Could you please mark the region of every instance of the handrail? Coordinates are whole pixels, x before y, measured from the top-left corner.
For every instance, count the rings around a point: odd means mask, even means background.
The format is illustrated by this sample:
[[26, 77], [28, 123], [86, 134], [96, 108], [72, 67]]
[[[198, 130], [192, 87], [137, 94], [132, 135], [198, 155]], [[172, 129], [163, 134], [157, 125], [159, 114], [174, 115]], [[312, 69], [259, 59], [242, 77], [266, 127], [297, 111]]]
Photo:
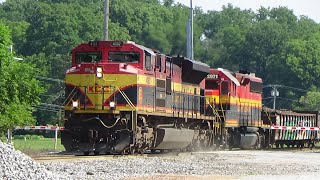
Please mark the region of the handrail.
[[222, 104], [223, 103], [219, 103], [221, 108], [223, 118], [226, 119], [224, 110]]
[[119, 87], [115, 86], [113, 86], [117, 88], [117, 89], [127, 102], [133, 110], [136, 110], [136, 108], [129, 98], [128, 97]]
[[[65, 101], [61, 104], [64, 105], [66, 105], [70, 103], [72, 99], [72, 98], [76, 95], [72, 93], [75, 91], [76, 87], [73, 88], [73, 89], [69, 94], [67, 98], [65, 98]], [[65, 102], [70, 98], [69, 102], [67, 103]], [[73, 94], [73, 95], [70, 99], [71, 94]], [[65, 103], [66, 103], [66, 104], [65, 104]]]
[[214, 109], [213, 107], [207, 99], [205, 98], [206, 101], [208, 105], [209, 105], [213, 112], [215, 116], [219, 117], [219, 118], [221, 122], [221, 118], [218, 113], [215, 107]]

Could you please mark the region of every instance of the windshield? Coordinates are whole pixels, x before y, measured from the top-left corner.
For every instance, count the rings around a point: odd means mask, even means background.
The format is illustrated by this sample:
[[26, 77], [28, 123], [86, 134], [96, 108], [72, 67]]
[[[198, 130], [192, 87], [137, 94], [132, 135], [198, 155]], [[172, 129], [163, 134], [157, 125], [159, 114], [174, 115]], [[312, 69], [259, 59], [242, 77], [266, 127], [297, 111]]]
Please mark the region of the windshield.
[[109, 52], [108, 57], [109, 60], [113, 62], [138, 62], [140, 61], [140, 57], [138, 52]]
[[98, 62], [102, 60], [102, 53], [100, 52], [82, 52], [80, 53], [76, 53], [76, 61], [77, 63], [88, 62]]
[[217, 81], [209, 80], [205, 80], [205, 89], [210, 90], [217, 90], [218, 88], [218, 82]]

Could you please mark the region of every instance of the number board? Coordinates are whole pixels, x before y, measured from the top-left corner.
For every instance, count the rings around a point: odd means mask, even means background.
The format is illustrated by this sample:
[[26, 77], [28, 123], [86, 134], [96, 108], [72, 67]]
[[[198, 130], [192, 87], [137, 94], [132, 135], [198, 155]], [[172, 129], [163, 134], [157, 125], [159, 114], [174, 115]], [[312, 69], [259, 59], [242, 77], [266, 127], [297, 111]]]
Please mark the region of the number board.
[[207, 79], [218, 79], [219, 78], [218, 74], [208, 74], [207, 77]]

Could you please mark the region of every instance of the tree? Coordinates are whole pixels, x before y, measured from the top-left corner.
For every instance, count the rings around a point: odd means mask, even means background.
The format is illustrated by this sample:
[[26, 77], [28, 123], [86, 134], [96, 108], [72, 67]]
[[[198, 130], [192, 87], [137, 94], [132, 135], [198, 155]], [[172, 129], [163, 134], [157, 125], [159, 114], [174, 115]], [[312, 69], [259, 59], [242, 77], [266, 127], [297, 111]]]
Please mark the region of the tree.
[[316, 88], [312, 88], [309, 92], [306, 93], [306, 95], [301, 97], [300, 100], [300, 104], [304, 105], [302, 106], [304, 107], [298, 107], [299, 109], [312, 111], [320, 111], [320, 93], [319, 89]]
[[14, 61], [12, 55], [8, 49], [8, 47], [12, 44], [11, 39], [11, 35], [9, 29], [0, 22], [0, 59], [1, 61], [0, 76], [1, 77], [0, 82], [0, 127], [4, 129], [8, 128], [12, 126], [16, 126], [29, 124], [33, 124], [35, 120], [32, 115], [34, 109], [33, 107], [37, 105], [39, 101], [39, 95], [42, 91], [39, 85], [39, 83], [35, 78], [36, 73], [33, 67], [26, 63]]
[[306, 39], [296, 39], [290, 40], [287, 44], [287, 50], [286, 57], [287, 57], [286, 61], [288, 65], [298, 77], [300, 81], [303, 86], [308, 88], [314, 86], [319, 87], [320, 85], [319, 81], [320, 75], [320, 63], [319, 59], [320, 55], [320, 33], [315, 33]]
[[204, 37], [201, 43], [203, 47], [202, 58], [206, 60], [206, 63], [210, 64], [213, 67], [221, 67], [236, 71], [239, 70], [240, 62], [239, 56], [243, 53], [244, 47], [246, 40], [246, 35], [252, 26], [254, 21], [253, 20], [255, 16], [253, 12], [249, 10], [240, 10], [240, 8], [233, 7], [230, 3], [226, 6], [223, 6], [222, 11], [210, 11], [205, 14], [200, 14], [197, 19], [198, 19], [200, 25], [203, 29], [203, 33]]

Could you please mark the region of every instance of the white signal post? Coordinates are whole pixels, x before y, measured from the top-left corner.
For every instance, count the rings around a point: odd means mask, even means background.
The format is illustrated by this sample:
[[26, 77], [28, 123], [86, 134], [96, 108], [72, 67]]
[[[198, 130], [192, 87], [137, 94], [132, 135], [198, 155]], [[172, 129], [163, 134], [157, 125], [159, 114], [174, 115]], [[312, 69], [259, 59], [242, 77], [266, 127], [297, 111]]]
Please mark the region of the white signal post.
[[273, 96], [273, 109], [277, 108], [276, 107], [276, 99], [278, 95], [279, 97], [279, 90], [278, 92], [277, 88], [275, 84], [273, 87], [273, 90], [271, 92], [271, 96]]
[[59, 131], [58, 125], [57, 123], [56, 127], [58, 128], [55, 129], [55, 133], [54, 146], [54, 150], [58, 149], [57, 148], [58, 134], [58, 129]]

